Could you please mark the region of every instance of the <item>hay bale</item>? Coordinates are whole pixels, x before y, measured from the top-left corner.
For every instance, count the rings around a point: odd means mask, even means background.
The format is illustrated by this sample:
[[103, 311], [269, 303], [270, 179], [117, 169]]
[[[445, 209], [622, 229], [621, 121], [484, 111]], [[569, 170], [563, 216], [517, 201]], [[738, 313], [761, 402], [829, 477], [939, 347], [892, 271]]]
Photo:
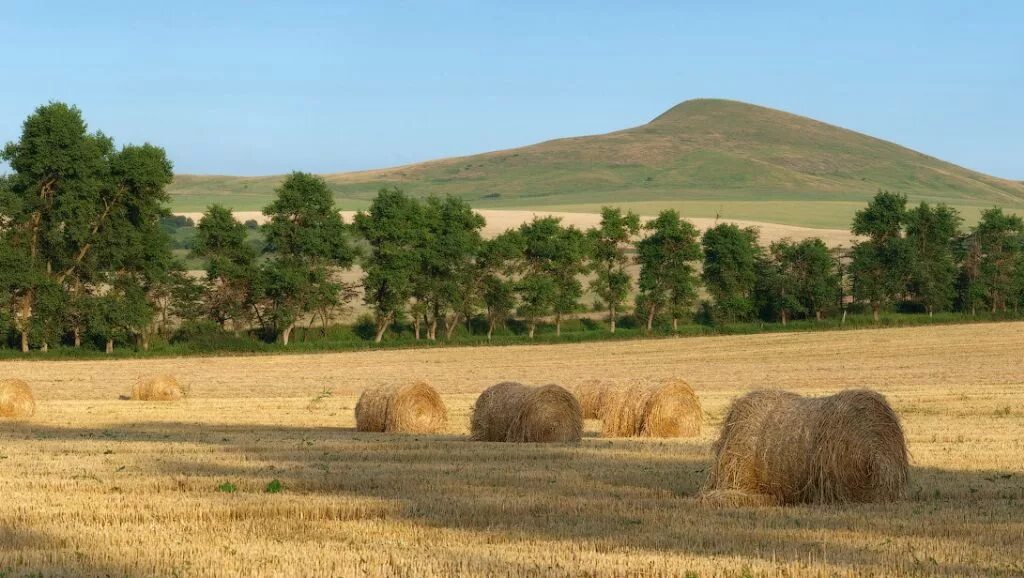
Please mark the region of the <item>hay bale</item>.
[[600, 419], [600, 411], [604, 404], [605, 398], [613, 388], [613, 383], [597, 379], [580, 382], [570, 389], [578, 400], [581, 410], [583, 419]]
[[11, 379], [0, 381], [0, 418], [28, 418], [34, 415], [36, 406], [33, 394], [27, 383], [21, 380]]
[[704, 490], [730, 490], [767, 496], [781, 504], [810, 503], [882, 502], [899, 499], [905, 493], [908, 477], [908, 457], [904, 435], [898, 417], [881, 394], [867, 390], [848, 390], [827, 397], [806, 398], [787, 391], [754, 391], [735, 401], [727, 414], [719, 440], [714, 444], [714, 463]]
[[138, 401], [174, 401], [179, 400], [188, 395], [189, 391], [187, 387], [183, 387], [172, 375], [161, 375], [154, 377], [141, 380], [134, 385], [132, 389], [131, 399]]
[[475, 403], [471, 419], [471, 439], [479, 441], [518, 442], [579, 442], [582, 434], [583, 420], [579, 402], [569, 391], [555, 384], [533, 387], [513, 382], [504, 382], [490, 387], [481, 394]]
[[701, 405], [693, 389], [682, 379], [672, 379], [661, 383], [633, 382], [618, 390], [605, 392], [599, 414], [602, 421], [602, 435], [606, 437], [694, 437], [700, 434], [703, 416]]
[[369, 432], [408, 433], [431, 433], [444, 430], [447, 425], [447, 410], [439, 394], [425, 381], [415, 381], [398, 385], [385, 385], [367, 389], [361, 394], [355, 409], [356, 425], [357, 431]]

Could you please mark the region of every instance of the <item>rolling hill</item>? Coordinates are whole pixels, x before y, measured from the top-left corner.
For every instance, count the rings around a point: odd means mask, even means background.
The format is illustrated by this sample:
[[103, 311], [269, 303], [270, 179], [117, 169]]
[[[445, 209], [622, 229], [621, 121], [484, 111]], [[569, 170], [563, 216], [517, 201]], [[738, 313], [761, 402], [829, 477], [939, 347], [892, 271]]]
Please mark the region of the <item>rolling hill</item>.
[[[591, 212], [608, 203], [650, 214], [667, 207], [679, 208], [686, 216], [743, 219], [816, 227], [844, 227], [854, 211], [880, 188], [905, 192], [915, 201], [944, 202], [958, 207], [969, 221], [982, 209], [996, 205], [1024, 211], [1024, 183], [988, 176], [879, 139], [797, 115], [735, 101], [700, 99], [681, 103], [642, 126], [600, 135], [559, 139], [513, 149], [376, 170], [325, 175], [343, 208], [363, 208], [380, 187], [397, 185], [414, 194], [456, 194], [482, 209], [512, 208]], [[200, 210], [211, 202], [220, 202], [240, 210], [265, 206], [281, 176], [246, 177], [179, 175], [171, 188], [175, 210]]]

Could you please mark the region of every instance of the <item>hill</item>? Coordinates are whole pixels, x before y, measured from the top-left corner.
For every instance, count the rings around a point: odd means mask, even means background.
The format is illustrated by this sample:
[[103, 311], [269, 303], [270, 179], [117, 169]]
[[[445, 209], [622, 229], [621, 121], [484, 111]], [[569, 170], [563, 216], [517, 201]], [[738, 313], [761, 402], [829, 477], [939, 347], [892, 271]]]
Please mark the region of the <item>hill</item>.
[[[906, 193], [915, 201], [944, 202], [958, 207], [970, 221], [983, 208], [997, 205], [1017, 210], [1024, 208], [1024, 182], [1005, 180], [960, 167], [889, 142], [790, 113], [734, 101], [701, 99], [683, 102], [644, 125], [607, 134], [559, 139], [519, 148], [378, 170], [325, 175], [344, 208], [363, 208], [380, 187], [397, 185], [415, 194], [456, 194], [482, 209], [515, 208], [592, 212], [604, 204], [622, 205], [648, 215], [665, 206], [680, 208], [687, 216], [744, 219], [817, 227], [843, 227], [854, 211], [881, 187]], [[239, 209], [255, 209], [264, 205], [281, 177], [240, 177], [179, 175], [172, 188], [176, 210], [199, 210], [215, 200]]]

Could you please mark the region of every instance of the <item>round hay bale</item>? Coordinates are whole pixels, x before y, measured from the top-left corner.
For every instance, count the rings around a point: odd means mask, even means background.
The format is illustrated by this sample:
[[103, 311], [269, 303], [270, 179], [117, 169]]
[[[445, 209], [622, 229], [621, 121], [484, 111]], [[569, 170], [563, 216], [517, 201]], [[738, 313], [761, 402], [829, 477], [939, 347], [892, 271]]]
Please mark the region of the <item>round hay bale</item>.
[[490, 387], [481, 394], [475, 403], [471, 419], [471, 439], [479, 441], [518, 442], [579, 442], [582, 434], [583, 420], [579, 402], [569, 391], [555, 384], [533, 387], [513, 382], [504, 382]]
[[606, 392], [602, 399], [603, 404], [599, 412], [602, 423], [602, 434], [606, 437], [694, 437], [700, 434], [703, 416], [701, 404], [693, 389], [682, 379], [671, 379], [661, 383], [634, 382], [619, 390]]
[[0, 418], [28, 418], [34, 415], [36, 406], [33, 394], [27, 383], [19, 379], [0, 380]]
[[410, 433], [432, 433], [444, 430], [447, 425], [447, 410], [439, 394], [425, 381], [415, 381], [399, 385], [383, 385], [365, 390], [361, 395], [355, 408], [356, 426], [357, 431], [365, 432]]
[[141, 380], [134, 385], [132, 389], [131, 399], [138, 401], [174, 401], [179, 400], [186, 396], [189, 392], [188, 388], [182, 386], [172, 375], [161, 375], [154, 377]]
[[613, 383], [595, 379], [581, 382], [574, 386], [571, 390], [576, 397], [580, 405], [583, 419], [600, 419], [600, 411], [604, 404], [604, 400], [613, 387]]
[[781, 504], [808, 503], [883, 502], [897, 500], [905, 493], [909, 467], [905, 439], [898, 417], [882, 395], [868, 390], [847, 390], [831, 396], [808, 398], [784, 391], [755, 391], [735, 401], [727, 414], [720, 437], [714, 446], [714, 463], [704, 490], [727, 490], [766, 495]]

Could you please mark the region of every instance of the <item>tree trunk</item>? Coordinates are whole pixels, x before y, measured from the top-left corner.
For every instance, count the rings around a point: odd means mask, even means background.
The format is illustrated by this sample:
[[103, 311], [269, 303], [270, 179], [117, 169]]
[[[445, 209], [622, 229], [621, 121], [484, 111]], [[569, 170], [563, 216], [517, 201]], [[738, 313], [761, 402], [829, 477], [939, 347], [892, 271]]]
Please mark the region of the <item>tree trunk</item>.
[[847, 309], [843, 308], [843, 313], [841, 321], [841, 325], [845, 325], [845, 323], [847, 315]]
[[533, 340], [535, 332], [536, 324], [533, 322], [531, 322], [529, 326], [529, 338]]
[[[561, 313], [556, 313], [556, 336], [560, 336], [561, 334], [561, 328], [562, 318]], [[532, 336], [532, 331], [531, 333], [531, 338]]]
[[281, 336], [282, 338], [282, 343], [284, 346], [288, 346], [290, 339], [291, 333], [295, 326], [295, 323], [291, 323], [284, 329]]
[[80, 348], [81, 344], [81, 332], [80, 328], [76, 326], [73, 330], [73, 334], [74, 346], [76, 348]]
[[21, 330], [21, 352], [25, 353], [29, 352], [29, 341], [28, 334], [27, 330]]
[[105, 353], [108, 354], [112, 354], [114, 351], [114, 343], [113, 339], [109, 338], [106, 341]]
[[458, 313], [455, 313], [449, 322], [447, 318], [445, 321], [445, 340], [451, 340], [454, 331], [457, 327], [460, 316]]
[[616, 310], [614, 305], [609, 306], [610, 318], [610, 332], [615, 334], [616, 328]]
[[871, 306], [872, 310], [872, 317], [874, 322], [878, 322], [880, 319], [880, 304], [872, 302]]
[[40, 350], [44, 353], [48, 352], [48, 343], [45, 341], [43, 341], [41, 345], [41, 346]]
[[933, 307], [929, 305], [927, 309], [928, 309], [928, 314], [930, 318], [933, 317], [933, 313], [934, 313]]
[[676, 318], [674, 317], [672, 321], [673, 327], [673, 331], [678, 331], [678, 318]]
[[430, 322], [428, 328], [428, 339], [432, 341], [436, 341], [437, 329], [437, 320], [436, 315]]
[[655, 310], [652, 306], [648, 313], [646, 326], [646, 330], [649, 335], [652, 331], [653, 327], [653, 320], [655, 316]]
[[786, 326], [788, 321], [788, 317], [786, 309], [782, 309], [781, 312], [781, 325]]
[[413, 320], [414, 336], [416, 341], [420, 340], [421, 336], [421, 325], [420, 321], [417, 316], [413, 315]]
[[822, 319], [822, 317], [821, 310], [816, 310], [815, 313], [816, 321], [821, 321]]
[[489, 320], [489, 322], [487, 334], [487, 340], [490, 341], [496, 324], [494, 319], [493, 318]]
[[140, 336], [141, 344], [143, 351], [148, 351], [150, 343], [149, 337], [149, 333], [144, 331]]

